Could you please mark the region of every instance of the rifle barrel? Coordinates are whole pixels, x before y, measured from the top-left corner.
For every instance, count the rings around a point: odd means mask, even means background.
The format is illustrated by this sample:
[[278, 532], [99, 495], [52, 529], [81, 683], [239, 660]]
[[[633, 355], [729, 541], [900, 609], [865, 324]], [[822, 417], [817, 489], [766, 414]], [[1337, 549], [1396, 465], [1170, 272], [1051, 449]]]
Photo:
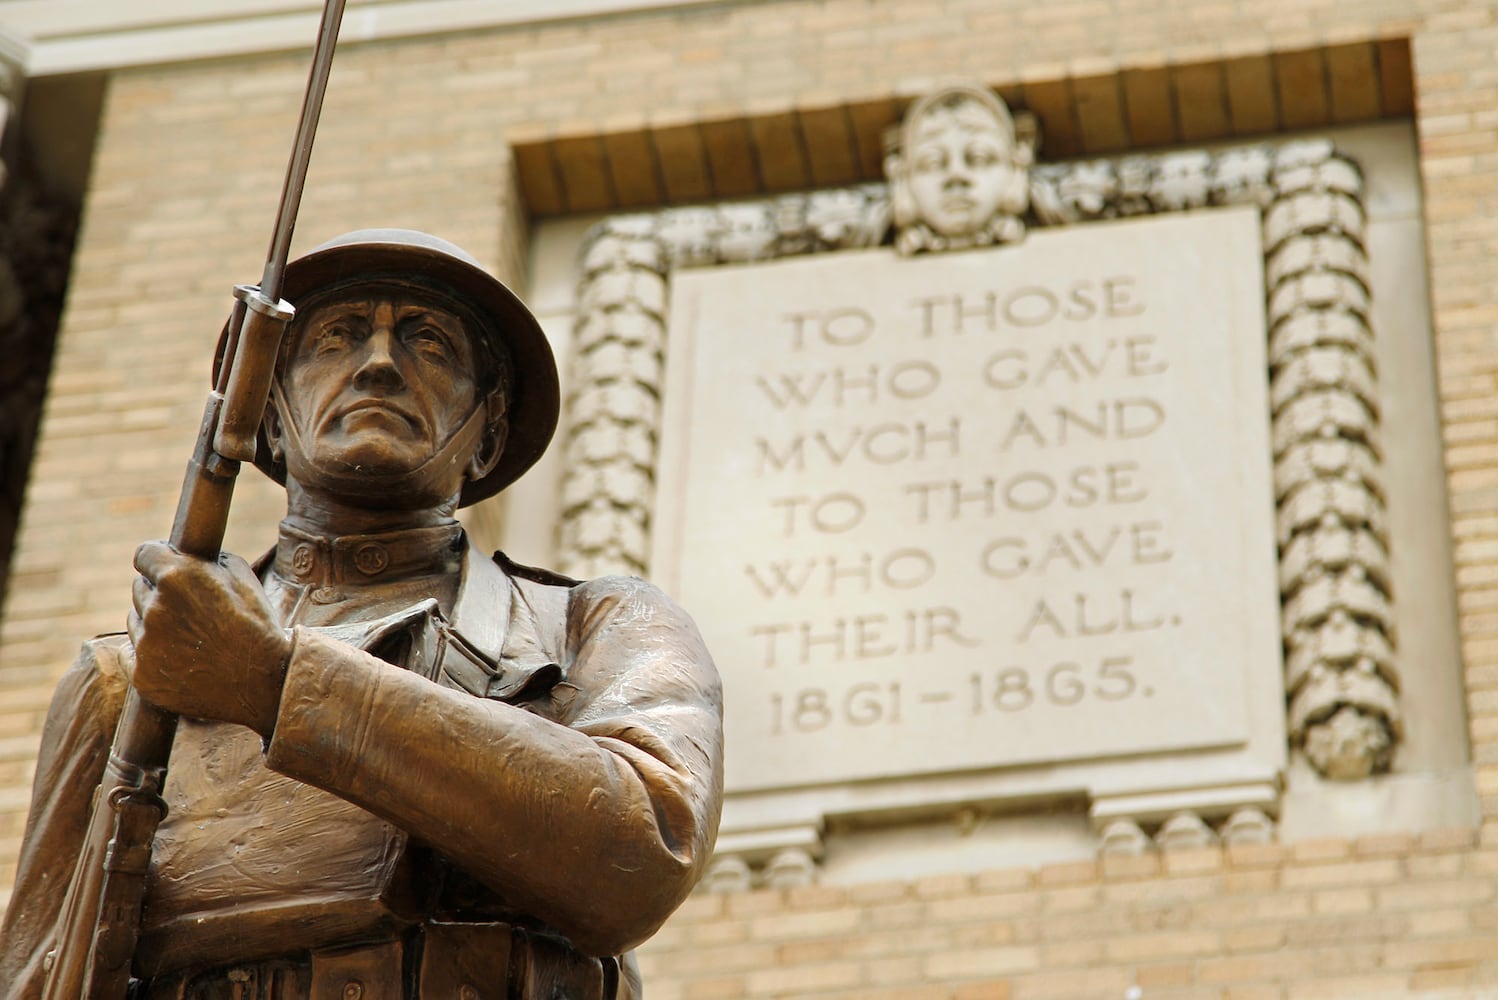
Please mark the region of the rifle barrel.
[[273, 303], [279, 301], [283, 276], [309, 165], [313, 142], [331, 69], [331, 51], [336, 42], [346, 0], [328, 0], [324, 9], [295, 140], [280, 199], [280, 208], [260, 284], [260, 294]]

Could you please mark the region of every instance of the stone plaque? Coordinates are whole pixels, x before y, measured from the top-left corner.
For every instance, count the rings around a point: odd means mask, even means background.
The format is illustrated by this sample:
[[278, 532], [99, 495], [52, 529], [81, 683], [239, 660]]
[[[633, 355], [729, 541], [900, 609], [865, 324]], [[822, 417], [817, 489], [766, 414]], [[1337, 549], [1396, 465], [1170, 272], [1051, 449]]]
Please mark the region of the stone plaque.
[[693, 609], [725, 678], [730, 792], [1199, 752], [1245, 745], [1282, 699], [1259, 221], [1254, 209], [1233, 209], [1035, 232], [1022, 245], [901, 260], [885, 249], [677, 273], [672, 279], [671, 336], [652, 574]]

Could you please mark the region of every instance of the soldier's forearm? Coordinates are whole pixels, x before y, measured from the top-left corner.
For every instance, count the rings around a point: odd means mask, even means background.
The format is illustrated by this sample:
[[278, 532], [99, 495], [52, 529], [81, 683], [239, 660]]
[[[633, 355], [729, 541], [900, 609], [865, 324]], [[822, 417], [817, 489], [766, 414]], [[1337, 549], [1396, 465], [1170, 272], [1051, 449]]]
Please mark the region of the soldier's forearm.
[[648, 726], [620, 726], [616, 736], [589, 736], [515, 707], [442, 688], [351, 647], [299, 629], [267, 763], [276, 770], [339, 795], [419, 835], [518, 908], [542, 918], [591, 954], [618, 954], [649, 936], [690, 890], [705, 853], [703, 825], [691, 766], [661, 758], [669, 752], [652, 744]]

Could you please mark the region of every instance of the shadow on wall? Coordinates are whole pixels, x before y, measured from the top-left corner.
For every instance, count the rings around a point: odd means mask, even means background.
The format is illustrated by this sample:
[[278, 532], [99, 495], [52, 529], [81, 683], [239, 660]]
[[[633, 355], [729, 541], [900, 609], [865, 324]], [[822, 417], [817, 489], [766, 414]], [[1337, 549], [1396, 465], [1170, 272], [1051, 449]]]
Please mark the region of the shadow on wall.
[[38, 80], [28, 85], [18, 114], [13, 113], [4, 137], [0, 197], [0, 519], [0, 600], [8, 589], [10, 561], [70, 271], [74, 242], [103, 96], [102, 76]]

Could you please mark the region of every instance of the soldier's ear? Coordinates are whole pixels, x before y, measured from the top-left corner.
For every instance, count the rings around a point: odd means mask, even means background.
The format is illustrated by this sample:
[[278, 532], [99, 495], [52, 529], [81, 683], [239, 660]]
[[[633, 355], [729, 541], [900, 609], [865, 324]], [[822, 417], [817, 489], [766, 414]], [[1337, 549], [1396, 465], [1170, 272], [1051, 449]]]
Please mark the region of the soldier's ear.
[[467, 477], [469, 481], [477, 481], [488, 475], [495, 467], [503, 452], [508, 433], [507, 406], [503, 389], [494, 389], [485, 401], [487, 423], [485, 433], [468, 464]]
[[467, 472], [467, 481], [478, 481], [487, 476], [497, 464], [503, 452], [507, 431], [507, 421], [501, 420], [498, 425], [491, 425], [468, 463]]

